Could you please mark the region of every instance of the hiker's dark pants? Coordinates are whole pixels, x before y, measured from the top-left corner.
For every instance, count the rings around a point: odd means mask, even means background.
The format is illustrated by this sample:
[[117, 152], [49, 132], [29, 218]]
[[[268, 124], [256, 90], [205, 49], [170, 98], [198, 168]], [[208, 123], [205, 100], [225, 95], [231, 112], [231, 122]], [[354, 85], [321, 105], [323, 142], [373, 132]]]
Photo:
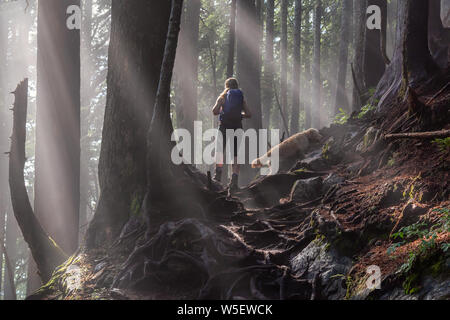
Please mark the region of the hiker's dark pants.
[[[232, 134], [229, 138], [226, 135], [226, 130], [233, 130], [242, 129], [242, 126], [233, 128], [226, 128], [225, 126], [221, 125], [220, 124], [219, 129], [219, 130], [222, 134], [223, 140], [223, 147], [222, 149], [224, 157], [223, 162], [227, 161], [226, 160], [226, 148], [227, 144], [233, 136]], [[234, 136], [234, 147], [232, 151], [233, 152], [233, 156], [236, 157], [238, 156], [238, 151], [240, 144], [241, 140], [237, 138], [239, 137]], [[218, 146], [217, 151], [221, 150], [220, 149], [220, 146]]]

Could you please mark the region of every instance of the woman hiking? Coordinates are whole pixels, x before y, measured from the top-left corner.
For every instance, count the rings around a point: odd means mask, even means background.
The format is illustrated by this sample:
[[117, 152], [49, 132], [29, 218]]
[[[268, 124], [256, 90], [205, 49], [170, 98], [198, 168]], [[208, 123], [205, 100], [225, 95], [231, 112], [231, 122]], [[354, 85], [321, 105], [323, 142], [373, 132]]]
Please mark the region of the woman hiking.
[[[225, 83], [225, 89], [221, 95], [219, 96], [213, 109], [213, 113], [215, 116], [219, 115], [219, 130], [222, 134], [223, 140], [223, 149], [221, 150], [220, 145], [216, 150], [216, 167], [214, 179], [215, 180], [220, 183], [221, 181], [222, 170], [224, 165], [224, 152], [226, 149], [226, 143], [231, 137], [226, 137], [226, 131], [231, 129], [232, 130], [242, 129], [242, 119], [251, 117], [250, 111], [244, 98], [244, 94], [239, 88], [238, 81], [234, 78], [228, 78]], [[237, 161], [238, 151], [240, 142], [235, 135], [234, 140], [234, 149], [230, 152], [234, 152], [234, 161], [232, 167], [233, 175], [229, 187], [229, 191], [232, 192], [238, 190], [238, 178], [240, 167]]]

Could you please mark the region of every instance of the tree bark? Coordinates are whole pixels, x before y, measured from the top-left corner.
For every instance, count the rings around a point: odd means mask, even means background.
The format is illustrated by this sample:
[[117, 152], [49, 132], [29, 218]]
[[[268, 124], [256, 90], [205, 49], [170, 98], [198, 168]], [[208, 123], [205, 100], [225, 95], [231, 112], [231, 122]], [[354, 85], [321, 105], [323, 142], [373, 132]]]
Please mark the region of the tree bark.
[[281, 109], [283, 114], [287, 121], [289, 121], [288, 104], [287, 80], [288, 62], [288, 32], [287, 28], [288, 10], [288, 0], [281, 0], [281, 46], [280, 50], [281, 60], [280, 86], [280, 99]]
[[258, 129], [262, 127], [260, 88], [260, 46], [259, 39], [260, 29], [259, 20], [254, 0], [238, 0], [237, 11], [237, 24], [236, 28], [237, 40], [237, 73], [241, 88], [242, 88], [248, 105], [252, 112], [252, 118], [247, 121], [247, 126], [251, 128]]
[[80, 0], [48, 0], [39, 2], [38, 16], [37, 47], [37, 73], [36, 150], [35, 173], [35, 206], [36, 214], [46, 229], [69, 255], [74, 253], [78, 247], [79, 226], [80, 176], [80, 30], [75, 29], [71, 30], [67, 27], [67, 20], [69, 16], [66, 11], [70, 5], [80, 6]]
[[229, 36], [228, 46], [227, 67], [227, 78], [229, 78], [233, 77], [234, 73], [235, 48], [236, 40], [235, 29], [236, 31], [236, 14], [237, 0], [232, 0], [231, 5], [230, 19]]
[[196, 121], [198, 116], [197, 96], [198, 80], [198, 63], [199, 49], [198, 45], [199, 29], [199, 20], [201, 5], [201, 0], [191, 0], [186, 3], [186, 12], [185, 21], [182, 32], [181, 30], [182, 38], [180, 44], [179, 66], [181, 71], [178, 75], [181, 94], [181, 116], [180, 127], [188, 130], [193, 136], [194, 132], [194, 121]]
[[8, 205], [7, 215], [6, 230], [6, 241], [4, 242], [5, 252], [5, 261], [8, 266], [5, 270], [4, 296], [6, 300], [17, 300], [16, 294], [15, 277], [15, 268], [17, 260], [17, 241], [19, 236], [19, 232], [18, 227], [14, 214]]
[[341, 107], [344, 110], [348, 110], [347, 106], [348, 102], [346, 92], [346, 88], [348, 60], [348, 50], [350, 39], [350, 33], [352, 6], [352, 0], [343, 0], [342, 12], [341, 17], [341, 36], [339, 54], [339, 67], [338, 72], [336, 94], [334, 106], [334, 112], [336, 115]]
[[314, 59], [312, 68], [313, 70], [312, 75], [313, 79], [312, 84], [312, 89], [313, 93], [312, 98], [312, 126], [315, 128], [319, 128], [321, 124], [322, 113], [321, 98], [321, 91], [322, 87], [320, 70], [321, 72], [321, 31], [322, 9], [322, 4], [321, 0], [317, 0], [315, 5], [314, 14]]
[[[5, 288], [4, 300], [17, 300], [16, 289], [14, 275], [14, 271], [13, 266], [9, 257], [8, 252], [4, 245], [3, 239], [0, 239], [0, 245], [1, 245], [0, 249], [4, 253], [5, 259]], [[7, 287], [6, 285], [7, 283], [8, 285]], [[7, 290], [6, 288], [10, 288]]]
[[164, 203], [165, 196], [164, 180], [166, 185], [171, 176], [170, 167], [170, 135], [172, 130], [170, 116], [170, 93], [171, 83], [177, 48], [178, 39], [180, 28], [183, 4], [183, 0], [172, 0], [172, 4], [169, 27], [165, 44], [164, 53], [155, 103], [153, 109], [153, 115], [147, 137], [147, 148], [149, 152], [147, 154], [147, 181], [146, 212], [150, 222], [155, 208], [158, 208], [158, 204]]
[[80, 119], [81, 131], [81, 151], [80, 174], [80, 219], [79, 224], [80, 240], [84, 237], [88, 220], [88, 201], [90, 186], [89, 163], [91, 156], [90, 145], [91, 147], [91, 139], [89, 135], [90, 120], [89, 117], [91, 109], [91, 101], [93, 91], [91, 87], [91, 81], [93, 71], [91, 67], [93, 65], [92, 56], [92, 10], [93, 4], [92, 0], [85, 0], [83, 4], [83, 20], [81, 37], [81, 41], [84, 64], [83, 63], [81, 71], [83, 81], [81, 85], [81, 115]]
[[367, 0], [354, 0], [354, 43], [354, 56], [352, 66], [353, 66], [352, 71], [354, 75], [354, 79], [352, 103], [352, 111], [357, 111], [361, 109], [363, 101], [361, 100], [362, 96], [366, 89], [365, 82], [363, 75], [364, 56], [365, 50], [364, 42], [366, 27], [365, 21], [366, 12], [366, 8]]
[[399, 4], [396, 46], [391, 64], [388, 67], [379, 83], [373, 99], [379, 100], [378, 107], [378, 111], [385, 111], [385, 109], [393, 99], [407, 92], [408, 87], [414, 89], [427, 79], [428, 79], [437, 71], [437, 67], [432, 57], [428, 48], [428, 16], [429, 4], [428, 0], [424, 1], [399, 0]]
[[9, 165], [9, 184], [11, 192], [11, 199], [15, 217], [37, 265], [41, 279], [45, 282], [49, 280], [54, 269], [66, 259], [66, 255], [62, 251], [55, 242], [44, 230], [34, 214], [29, 200], [24, 180], [25, 151], [26, 129], [27, 102], [28, 90], [28, 79], [20, 83], [14, 93], [15, 99], [13, 110], [13, 130], [11, 140], [11, 145]]
[[366, 35], [365, 34], [364, 65], [364, 71], [363, 71], [365, 83], [367, 89], [376, 87], [384, 72], [386, 64], [382, 54], [383, 46], [386, 47], [386, 37], [382, 37], [382, 31], [387, 29], [387, 0], [368, 0], [366, 8], [365, 7], [364, 12], [369, 5], [377, 5], [381, 10], [382, 23], [381, 30], [375, 29], [371, 30], [366, 27], [364, 22], [365, 31]]
[[147, 164], [146, 137], [153, 111], [166, 38], [171, 5], [169, 1], [158, 2], [143, 0], [126, 1], [112, 0], [111, 37], [109, 49], [109, 64], [107, 80], [108, 89], [101, 151], [99, 165], [99, 180], [101, 193], [97, 209], [87, 233], [87, 246], [94, 247], [104, 244], [116, 237], [131, 215], [138, 214], [147, 188], [146, 170]]
[[450, 62], [450, 29], [443, 27], [442, 21], [440, 17], [441, 5], [441, 1], [437, 0], [438, 1], [429, 1], [429, 37], [429, 47], [432, 55], [435, 61], [442, 70], [448, 67]]
[[[6, 152], [8, 142], [7, 138], [9, 129], [6, 127], [8, 126], [5, 97], [6, 89], [6, 78], [5, 80], [6, 71], [7, 51], [6, 53], [7, 43], [7, 24], [4, 19], [0, 19], [0, 241], [3, 242], [5, 234], [5, 222], [7, 206], [9, 201], [8, 200], [7, 171], [7, 155], [3, 152]], [[0, 292], [2, 291], [3, 267], [3, 247], [0, 247]]]
[[[252, 118], [245, 120], [243, 124], [245, 129], [253, 128], [257, 130], [262, 128], [261, 93], [260, 47], [260, 37], [261, 29], [260, 22], [254, 0], [238, 0], [237, 7], [237, 23], [236, 27], [237, 47], [237, 76], [246, 101], [252, 113]], [[241, 173], [239, 178], [241, 184], [246, 184], [250, 182], [254, 176], [254, 172], [248, 164], [241, 167]], [[246, 163], [250, 163], [251, 160], [246, 157]]]
[[264, 70], [262, 86], [263, 111], [262, 116], [263, 124], [263, 128], [269, 128], [270, 124], [270, 120], [273, 103], [273, 92], [274, 72], [274, 68], [273, 64], [274, 60], [274, 44], [273, 46], [274, 38], [274, 0], [268, 0], [266, 10], [266, 34], [265, 49]]
[[302, 5], [301, 0], [295, 0], [295, 9], [294, 32], [294, 46], [293, 71], [292, 75], [293, 79], [292, 84], [292, 109], [291, 114], [290, 133], [293, 134], [297, 133], [299, 130], [299, 124], [300, 102], [300, 86], [301, 64], [301, 31], [302, 9]]

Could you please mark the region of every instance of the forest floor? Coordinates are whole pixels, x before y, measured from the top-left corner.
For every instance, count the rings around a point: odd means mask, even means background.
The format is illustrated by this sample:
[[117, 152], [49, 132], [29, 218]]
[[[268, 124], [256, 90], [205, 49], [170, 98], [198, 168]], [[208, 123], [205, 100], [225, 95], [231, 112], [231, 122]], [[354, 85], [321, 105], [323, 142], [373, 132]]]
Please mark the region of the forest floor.
[[[150, 237], [139, 223], [111, 246], [94, 250], [82, 250], [57, 271], [52, 280], [31, 298], [48, 299], [426, 299], [450, 299], [450, 231], [449, 169], [450, 150], [444, 141], [405, 139], [384, 140], [384, 135], [390, 133], [424, 131], [415, 116], [409, 116], [410, 102], [398, 101], [393, 113], [381, 116], [369, 108], [359, 114], [355, 114], [344, 124], [335, 124], [320, 131], [325, 138], [323, 144], [313, 146], [304, 159], [298, 159], [292, 168], [276, 175], [259, 178], [229, 199], [225, 192], [215, 193], [215, 200], [208, 202], [205, 218], [188, 217], [162, 223]], [[450, 102], [450, 87], [435, 97], [438, 90], [423, 88], [419, 92], [419, 102], [431, 110], [444, 110], [443, 121], [436, 127], [425, 127], [428, 131], [449, 129], [448, 114]], [[366, 283], [371, 275], [367, 271], [370, 266], [380, 267], [380, 289], [374, 289]]]

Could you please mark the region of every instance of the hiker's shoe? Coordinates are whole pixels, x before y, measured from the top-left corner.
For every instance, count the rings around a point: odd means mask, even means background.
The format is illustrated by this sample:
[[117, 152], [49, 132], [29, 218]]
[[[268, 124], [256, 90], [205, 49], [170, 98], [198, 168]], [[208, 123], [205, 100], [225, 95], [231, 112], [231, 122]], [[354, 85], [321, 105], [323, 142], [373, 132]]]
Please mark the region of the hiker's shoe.
[[217, 183], [221, 183], [222, 172], [222, 168], [220, 167], [216, 167], [215, 176], [214, 174], [213, 180], [217, 182]]

